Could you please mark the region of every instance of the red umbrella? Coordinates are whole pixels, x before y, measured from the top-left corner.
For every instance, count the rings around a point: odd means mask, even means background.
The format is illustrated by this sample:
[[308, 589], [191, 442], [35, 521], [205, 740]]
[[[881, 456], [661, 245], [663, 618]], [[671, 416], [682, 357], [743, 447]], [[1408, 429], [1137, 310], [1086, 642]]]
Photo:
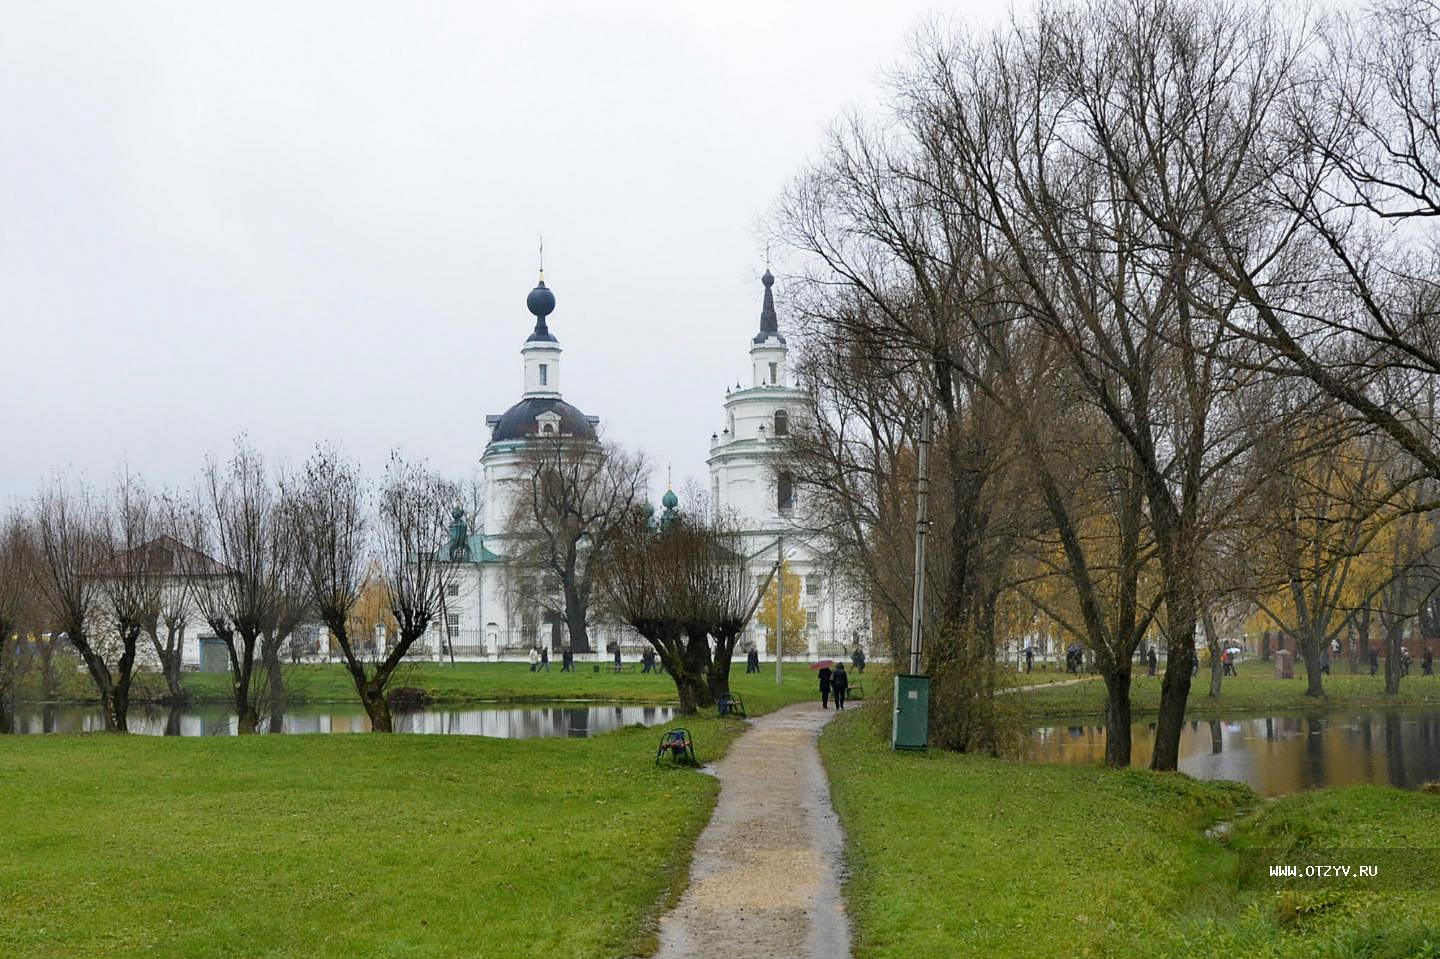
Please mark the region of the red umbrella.
[[833, 666], [835, 661], [830, 659], [821, 660], [811, 664], [809, 669], [818, 671], [819, 669]]

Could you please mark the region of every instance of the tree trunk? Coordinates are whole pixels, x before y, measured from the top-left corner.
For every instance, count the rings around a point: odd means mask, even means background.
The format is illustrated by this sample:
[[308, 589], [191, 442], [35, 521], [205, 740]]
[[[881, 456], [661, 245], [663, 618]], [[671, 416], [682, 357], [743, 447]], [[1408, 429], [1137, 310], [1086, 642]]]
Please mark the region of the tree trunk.
[[250, 685], [252, 678], [258, 632], [251, 635], [242, 634], [237, 649], [234, 631], [221, 632], [217, 628], [216, 633], [225, 641], [230, 660], [233, 704], [237, 718], [237, 734], [250, 735], [258, 732], [259, 718], [256, 705], [252, 702]]
[[114, 730], [121, 732], [128, 732], [128, 712], [130, 700], [130, 684], [127, 680], [116, 684], [111, 693], [111, 708], [114, 713]]
[[739, 634], [733, 636], [717, 638], [712, 655], [712, 659], [707, 678], [712, 701], [718, 703], [721, 698], [730, 694], [730, 672], [735, 644]]
[[1306, 696], [1317, 698], [1324, 696], [1320, 658], [1323, 637], [1317, 637], [1311, 633], [1299, 637], [1299, 652], [1305, 666], [1307, 678]]
[[42, 674], [42, 698], [47, 702], [53, 702], [58, 699], [58, 678], [54, 666], [54, 638], [38, 645]]
[[1399, 694], [1401, 679], [1401, 655], [1400, 651], [1404, 628], [1404, 620], [1396, 616], [1392, 621], [1386, 624], [1385, 643], [1385, 695], [1392, 696]]
[[1104, 679], [1107, 695], [1107, 706], [1105, 764], [1111, 768], [1128, 768], [1131, 761], [1132, 742], [1131, 737], [1131, 707], [1130, 700], [1131, 674], [1128, 658], [1125, 667], [1105, 672]]
[[1210, 674], [1209, 697], [1220, 698], [1223, 676], [1223, 669], [1221, 658], [1220, 640], [1214, 627], [1212, 617], [1208, 610], [1202, 616], [1210, 660]]
[[283, 640], [272, 640], [268, 638], [262, 641], [262, 667], [265, 673], [269, 702], [272, 711], [278, 714], [283, 711], [286, 695], [282, 665], [279, 654], [279, 649]]
[[577, 653], [592, 653], [586, 620], [587, 604], [583, 602], [573, 585], [566, 585], [564, 589], [565, 609], [565, 617], [571, 651]]
[[362, 693], [362, 701], [370, 720], [372, 732], [383, 733], [393, 733], [393, 717], [383, 689], [376, 689], [372, 682]]
[[100, 701], [104, 726], [106, 732], [116, 732], [121, 731], [121, 727], [117, 724], [113, 691], [108, 686], [100, 691]]
[[657, 650], [676, 687], [681, 715], [693, 715], [701, 708], [715, 705], [708, 681], [709, 659], [708, 643], [703, 637], [699, 646], [703, 648], [704, 657], [696, 643], [682, 636], [671, 640], [646, 637]]
[[1179, 746], [1190, 689], [1195, 656], [1194, 639], [1197, 618], [1193, 601], [1181, 592], [1177, 591], [1167, 598], [1170, 628], [1167, 647], [1167, 661], [1162, 683], [1151, 766], [1155, 771], [1175, 771], [1178, 767]]

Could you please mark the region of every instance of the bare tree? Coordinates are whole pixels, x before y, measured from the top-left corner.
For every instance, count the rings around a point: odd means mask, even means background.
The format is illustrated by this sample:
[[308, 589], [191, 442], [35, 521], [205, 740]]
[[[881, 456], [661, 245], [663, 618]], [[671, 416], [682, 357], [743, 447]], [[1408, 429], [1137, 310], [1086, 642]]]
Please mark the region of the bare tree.
[[[1012, 426], [986, 386], [995, 376], [995, 355], [976, 331], [992, 329], [997, 278], [971, 210], [947, 190], [958, 184], [925, 152], [916, 129], [877, 130], [856, 119], [835, 133], [822, 159], [789, 190], [779, 212], [781, 234], [807, 265], [801, 300], [807, 330], [836, 355], [829, 361], [809, 352], [802, 370], [827, 376], [815, 390], [820, 416], [796, 452], [810, 451], [798, 471], [814, 483], [822, 503], [820, 525], [858, 545], [874, 534], [874, 546], [893, 553], [914, 526], [909, 504], [921, 410], [933, 409], [935, 426], [931, 508], [936, 517], [926, 588], [935, 600], [927, 604], [927, 669], [935, 679], [932, 740], [958, 749], [995, 749], [994, 678], [997, 615], [1014, 557]], [[909, 618], [902, 562], [871, 580], [885, 620], [897, 626]], [[889, 525], [857, 536], [843, 526], [869, 514]], [[837, 382], [853, 366], [865, 377], [852, 389]], [[890, 407], [898, 419], [877, 429], [878, 411]], [[896, 112], [908, 120], [916, 115], [907, 101]], [[880, 550], [862, 545], [855, 553], [877, 557]], [[848, 463], [870, 472], [846, 477]]]
[[[287, 498], [298, 537], [300, 558], [313, 606], [332, 634], [375, 732], [393, 732], [393, 719], [386, 693], [388, 685], [410, 650], [440, 614], [455, 567], [437, 552], [445, 542], [449, 507], [456, 490], [422, 468], [392, 456], [372, 519], [370, 494], [357, 466], [331, 448], [320, 448], [310, 457]], [[357, 615], [366, 588], [381, 588], [387, 598], [397, 629], [396, 641], [387, 647], [377, 643], [366, 617]]]
[[599, 582], [605, 607], [615, 619], [633, 629], [655, 649], [676, 687], [682, 713], [691, 714], [729, 694], [729, 674], [735, 645], [754, 614], [769, 580], [753, 584], [744, 538], [730, 521], [702, 508], [685, 513], [667, 509], [658, 523], [640, 507], [632, 507], [616, 531], [610, 556]]
[[212, 556], [224, 568], [224, 574], [197, 578], [197, 605], [210, 630], [224, 643], [229, 657], [232, 700], [241, 734], [257, 733], [263, 688], [261, 682], [263, 670], [256, 670], [260, 638], [273, 628], [282, 613], [295, 555], [293, 536], [276, 485], [267, 470], [263, 458], [243, 441], [239, 441], [230, 460], [225, 465], [210, 459], [202, 474], [193, 521], [196, 556]]
[[19, 678], [20, 666], [16, 653], [21, 631], [27, 627], [33, 627], [33, 581], [35, 573], [34, 543], [30, 527], [25, 517], [17, 510], [11, 510], [0, 522], [0, 733], [9, 733], [14, 689]]
[[100, 698], [106, 731], [122, 731], [126, 729], [124, 709], [117, 709], [116, 676], [111, 664], [116, 658], [105, 632], [101, 580], [96, 574], [106, 557], [103, 509], [94, 492], [83, 483], [72, 484], [57, 477], [39, 495], [35, 504], [36, 537], [40, 556], [37, 572], [38, 591], [53, 629], [64, 636], [81, 657]]
[[542, 586], [537, 598], [543, 603], [553, 591], [560, 601], [549, 612], [564, 618], [571, 648], [577, 652], [591, 652], [587, 624], [596, 575], [626, 514], [643, 499], [648, 470], [642, 456], [629, 454], [613, 444], [597, 445], [558, 436], [552, 438], [540, 437], [527, 445], [520, 468], [512, 513], [507, 522], [507, 543], [512, 547], [507, 559], [522, 577], [538, 571]]

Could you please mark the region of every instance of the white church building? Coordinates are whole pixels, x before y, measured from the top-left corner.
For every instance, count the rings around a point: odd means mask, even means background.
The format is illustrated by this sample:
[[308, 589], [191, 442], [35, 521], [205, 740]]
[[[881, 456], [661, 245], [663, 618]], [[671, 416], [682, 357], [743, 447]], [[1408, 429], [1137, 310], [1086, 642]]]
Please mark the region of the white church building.
[[[846, 596], [831, 561], [806, 533], [804, 496], [785, 467], [786, 442], [793, 424], [804, 422], [811, 410], [807, 394], [792, 383], [786, 338], [780, 333], [773, 297], [774, 278], [768, 269], [761, 279], [764, 289], [759, 330], [750, 341], [750, 385], [726, 390], [723, 427], [711, 436], [708, 462], [713, 506], [737, 519], [743, 532], [757, 583], [762, 582], [772, 569], [782, 547], [788, 569], [798, 576], [807, 623], [805, 640], [808, 658], [847, 656], [858, 642], [870, 654], [869, 620], [863, 605]], [[753, 621], [741, 643], [765, 650], [765, 626]]]
[[[547, 322], [557, 302], [542, 276], [525, 301], [535, 323], [521, 350], [524, 389], [519, 401], [501, 414], [486, 417], [491, 432], [481, 458], [485, 514], [477, 520], [456, 506], [441, 559], [456, 566], [442, 617], [411, 653], [417, 658], [482, 660], [523, 659], [537, 646], [557, 653], [570, 642], [563, 618], [525, 589], [509, 564], [505, 531], [527, 462], [526, 445], [536, 439], [560, 437], [580, 444], [597, 443], [598, 420], [565, 401], [561, 391], [561, 346]], [[789, 570], [798, 576], [807, 623], [805, 642], [807, 657], [848, 655], [858, 642], [870, 653], [868, 617], [865, 606], [846, 597], [830, 560], [805, 534], [804, 496], [783, 466], [791, 425], [809, 416], [808, 395], [792, 384], [786, 340], [779, 330], [772, 292], [774, 277], [766, 270], [759, 332], [750, 341], [750, 384], [725, 391], [723, 428], [711, 436], [708, 461], [713, 506], [739, 521], [757, 588], [769, 577], [782, 543]], [[593, 614], [588, 629], [592, 650], [601, 657], [611, 642], [619, 643], [627, 660], [639, 656], [646, 643], [623, 625], [597, 622]], [[204, 668], [226, 668], [217, 643], [199, 621], [187, 625], [184, 660]], [[327, 658], [322, 627], [312, 624], [300, 628], [292, 639], [306, 659]], [[753, 622], [740, 644], [765, 650], [765, 626]]]
[[[803, 495], [784, 468], [785, 447], [791, 424], [809, 415], [808, 396], [791, 382], [786, 339], [780, 332], [773, 297], [774, 276], [767, 270], [762, 279], [764, 290], [759, 330], [750, 341], [750, 384], [726, 391], [723, 429], [712, 435], [708, 460], [713, 507], [734, 517], [742, 529], [757, 586], [770, 574], [782, 544], [789, 570], [798, 576], [807, 623], [805, 640], [808, 657], [847, 655], [858, 642], [869, 652], [869, 620], [864, 606], [845, 595], [832, 564], [805, 532]], [[491, 435], [481, 458], [486, 501], [481, 528], [457, 510], [448, 549], [450, 560], [462, 564], [445, 613], [444, 629], [456, 658], [521, 658], [537, 645], [556, 652], [569, 642], [563, 621], [515, 588], [515, 579], [506, 569], [505, 529], [524, 462], [527, 441], [558, 436], [580, 442], [596, 442], [598, 420], [564, 401], [561, 390], [561, 346], [547, 323], [556, 301], [542, 279], [526, 299], [536, 324], [522, 348], [524, 393], [505, 413], [487, 417]], [[639, 655], [644, 641], [623, 626], [593, 621], [589, 630], [592, 647], [601, 656], [609, 643], [619, 642], [626, 656]], [[741, 643], [765, 649], [763, 625], [753, 623]], [[439, 624], [434, 637], [424, 645], [431, 656], [445, 651]]]

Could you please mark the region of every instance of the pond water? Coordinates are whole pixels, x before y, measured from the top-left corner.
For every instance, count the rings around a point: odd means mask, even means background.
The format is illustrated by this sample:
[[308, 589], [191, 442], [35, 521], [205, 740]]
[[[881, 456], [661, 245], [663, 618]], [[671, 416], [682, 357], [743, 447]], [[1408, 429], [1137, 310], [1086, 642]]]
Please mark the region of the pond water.
[[[652, 725], [670, 722], [678, 713], [674, 706], [566, 703], [509, 706], [432, 707], [394, 712], [396, 732], [484, 736], [515, 739], [543, 737], [587, 737], [635, 724]], [[129, 710], [129, 732], [148, 735], [208, 736], [237, 734], [235, 714], [223, 705], [176, 708], [138, 706]], [[362, 708], [338, 704], [294, 707], [282, 713], [278, 730], [262, 719], [262, 730], [289, 733], [339, 733], [368, 732], [371, 726]], [[16, 733], [74, 733], [103, 731], [103, 721], [98, 707], [67, 705], [27, 705], [16, 709], [12, 726]]]
[[[1414, 710], [1337, 711], [1252, 718], [1187, 722], [1181, 738], [1179, 770], [1198, 778], [1242, 781], [1262, 795], [1277, 796], [1320, 787], [1353, 784], [1379, 784], [1411, 789], [1440, 778], [1440, 709]], [[1090, 765], [1104, 761], [1105, 727], [1078, 724], [1048, 726], [1034, 730], [1028, 759]], [[1155, 724], [1139, 722], [1132, 727], [1132, 765], [1144, 768], [1150, 762]]]

